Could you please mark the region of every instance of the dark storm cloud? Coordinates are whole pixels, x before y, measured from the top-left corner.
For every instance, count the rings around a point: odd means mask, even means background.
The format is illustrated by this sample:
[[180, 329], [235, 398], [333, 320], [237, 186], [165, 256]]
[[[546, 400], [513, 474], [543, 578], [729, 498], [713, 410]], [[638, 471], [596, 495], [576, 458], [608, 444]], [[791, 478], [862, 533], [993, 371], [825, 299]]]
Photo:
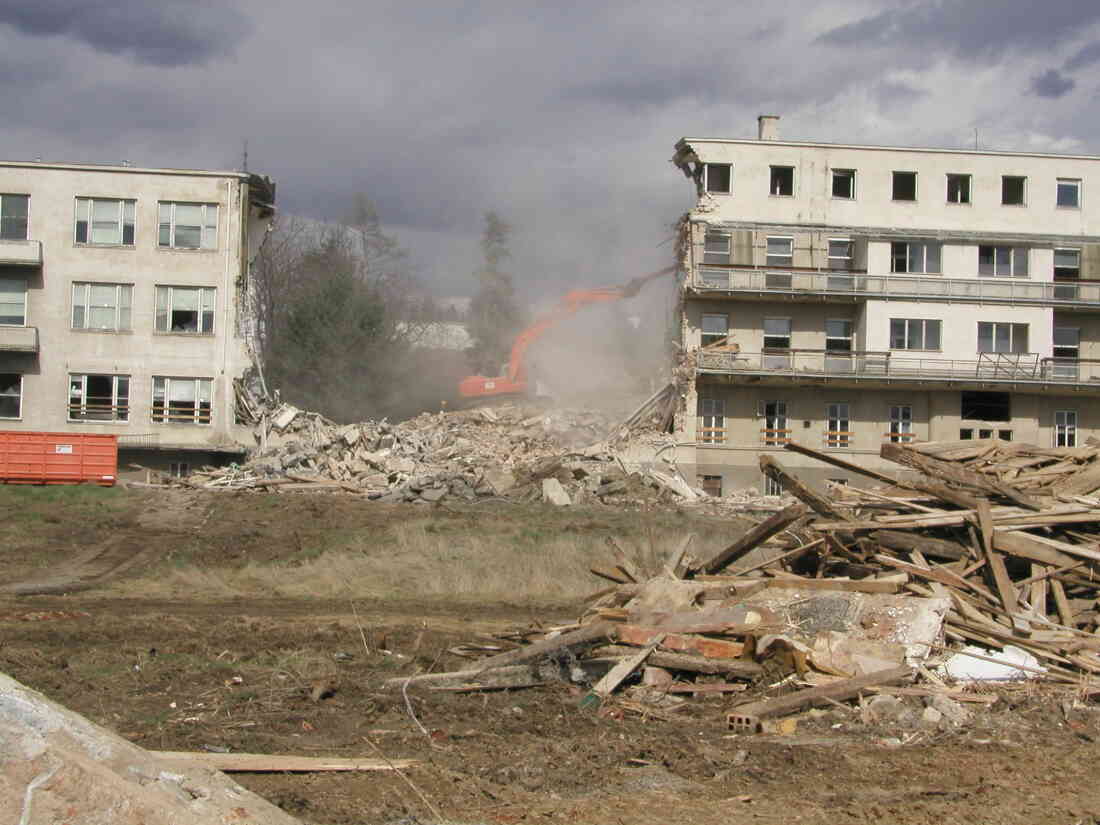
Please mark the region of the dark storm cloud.
[[84, 43], [99, 51], [129, 57], [140, 63], [170, 67], [204, 63], [213, 58], [230, 53], [236, 42], [249, 30], [245, 17], [235, 7], [207, 2], [183, 2], [156, 3], [149, 0], [38, 0], [30, 3], [5, 3], [0, 6], [0, 23], [8, 24], [21, 33], [34, 36], [64, 36]]
[[1072, 79], [1067, 77], [1056, 69], [1051, 69], [1033, 78], [1030, 87], [1031, 92], [1040, 97], [1056, 99], [1064, 96], [1075, 88], [1076, 82]]
[[833, 28], [818, 37], [820, 42], [835, 46], [889, 46], [904, 49], [949, 53], [960, 59], [997, 59], [1011, 56], [1019, 49], [1034, 50], [1054, 48], [1085, 27], [1100, 20], [1100, 5], [1093, 0], [1051, 0], [1040, 7], [1021, 0], [922, 0], [917, 3], [880, 12], [872, 16]]

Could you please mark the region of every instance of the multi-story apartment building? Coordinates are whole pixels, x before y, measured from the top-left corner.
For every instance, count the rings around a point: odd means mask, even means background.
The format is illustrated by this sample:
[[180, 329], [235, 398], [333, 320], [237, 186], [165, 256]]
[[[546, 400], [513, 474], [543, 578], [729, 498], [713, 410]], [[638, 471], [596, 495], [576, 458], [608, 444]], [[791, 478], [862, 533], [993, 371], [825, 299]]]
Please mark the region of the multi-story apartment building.
[[[685, 138], [677, 143], [674, 162], [694, 184], [698, 199], [684, 221], [683, 340], [695, 368], [683, 429], [680, 463], [712, 491], [752, 486], [775, 491], [758, 467], [758, 455], [795, 441], [874, 469], [897, 470], [878, 456], [883, 442], [993, 438], [1072, 448], [1100, 430], [1100, 157], [828, 144], [779, 140], [774, 116], [761, 116], [758, 140]], [[811, 483], [859, 479], [788, 451], [781, 460]]]
[[269, 180], [245, 173], [46, 163], [0, 162], [0, 429], [119, 435], [121, 466], [132, 461], [178, 471], [240, 451], [252, 441], [249, 430], [236, 422], [233, 381], [249, 368], [248, 269], [273, 216], [274, 186]]

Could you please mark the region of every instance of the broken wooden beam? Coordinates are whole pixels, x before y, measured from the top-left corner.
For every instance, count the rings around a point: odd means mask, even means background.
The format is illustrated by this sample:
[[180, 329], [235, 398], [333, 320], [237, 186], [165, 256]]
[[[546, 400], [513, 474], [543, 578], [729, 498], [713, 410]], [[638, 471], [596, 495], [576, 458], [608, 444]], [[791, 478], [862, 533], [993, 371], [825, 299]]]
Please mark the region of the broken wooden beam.
[[702, 572], [713, 574], [720, 571], [765, 541], [783, 530], [806, 514], [808, 509], [804, 504], [798, 503], [787, 507], [751, 528], [736, 541], [720, 552], [700, 568]]
[[877, 480], [884, 484], [893, 486], [897, 484], [897, 480], [885, 474], [848, 462], [833, 455], [826, 453], [792, 442], [784, 444], [784, 449], [814, 458], [824, 463]]
[[849, 518], [848, 514], [840, 511], [827, 499], [810, 489], [796, 477], [788, 473], [772, 456], [765, 453], [759, 456], [758, 463], [761, 470], [765, 475], [770, 477], [795, 498], [801, 501], [821, 516], [839, 520], [845, 520]]
[[420, 762], [412, 759], [374, 759], [240, 753], [152, 751], [155, 756], [178, 762], [197, 763], [213, 769], [225, 772], [327, 772], [370, 771], [397, 771], [413, 767]]
[[909, 666], [899, 666], [864, 675], [798, 691], [784, 696], [738, 705], [734, 710], [734, 715], [764, 719], [795, 713], [810, 707], [827, 705], [853, 698], [862, 691], [871, 687], [898, 685], [911, 679], [913, 672]]
[[598, 645], [615, 639], [615, 628], [613, 624], [601, 621], [592, 623], [577, 630], [539, 641], [527, 646], [481, 660], [476, 664], [482, 670], [533, 661], [563, 649], [577, 650]]

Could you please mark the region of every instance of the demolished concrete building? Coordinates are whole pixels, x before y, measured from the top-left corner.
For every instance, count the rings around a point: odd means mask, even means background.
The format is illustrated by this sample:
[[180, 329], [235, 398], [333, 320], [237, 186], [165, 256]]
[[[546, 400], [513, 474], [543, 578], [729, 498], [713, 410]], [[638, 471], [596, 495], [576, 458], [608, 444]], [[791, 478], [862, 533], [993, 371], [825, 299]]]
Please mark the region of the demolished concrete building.
[[132, 461], [178, 473], [228, 453], [240, 454], [251, 441], [251, 431], [236, 420], [233, 382], [250, 367], [249, 267], [273, 219], [275, 188], [271, 180], [244, 172], [138, 168], [127, 165], [0, 162], [0, 389], [0, 429], [118, 435], [122, 466]]
[[[1100, 187], [1100, 157], [1049, 154], [829, 144], [778, 139], [777, 116], [761, 116], [757, 139], [683, 138], [677, 144], [673, 162], [694, 185], [698, 200], [682, 222], [683, 342], [693, 378], [683, 422], [679, 466], [710, 493], [751, 486], [773, 494], [780, 490], [758, 467], [757, 456], [793, 442], [824, 449], [870, 469], [889, 466], [878, 456], [882, 443], [988, 438], [1073, 448], [1100, 429], [1100, 204], [1086, 196], [1089, 187]], [[812, 484], [858, 482], [857, 475], [791, 456], [788, 461]]]

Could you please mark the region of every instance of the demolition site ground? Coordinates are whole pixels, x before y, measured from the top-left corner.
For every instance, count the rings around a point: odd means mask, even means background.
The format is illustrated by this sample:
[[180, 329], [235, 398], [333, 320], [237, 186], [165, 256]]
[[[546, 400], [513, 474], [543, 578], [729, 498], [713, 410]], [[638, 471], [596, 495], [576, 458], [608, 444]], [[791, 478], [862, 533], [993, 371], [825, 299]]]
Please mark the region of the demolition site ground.
[[[402, 772], [234, 774], [234, 779], [309, 823], [838, 823], [1093, 823], [1100, 820], [1100, 788], [1094, 780], [1100, 714], [1072, 688], [1032, 685], [977, 689], [989, 701], [967, 704], [974, 716], [965, 725], [922, 725], [920, 698], [901, 697], [909, 712], [879, 720], [852, 704], [813, 711], [769, 734], [731, 732], [726, 716], [741, 696], [700, 696], [657, 718], [632, 711], [613, 699], [598, 708], [579, 706], [585, 687], [562, 682], [521, 690], [462, 692], [384, 689], [382, 682], [395, 676], [468, 667], [461, 645], [493, 645], [495, 636], [527, 625], [575, 622], [587, 594], [603, 586], [586, 569], [603, 555], [608, 535], [642, 555], [663, 554], [678, 537], [694, 531], [705, 556], [745, 528], [745, 522], [676, 512], [554, 507], [492, 500], [452, 505], [377, 504], [346, 494], [211, 493], [174, 489], [16, 488], [0, 488], [4, 552], [0, 564], [0, 670], [147, 749], [417, 759]], [[50, 581], [47, 595], [14, 595], [13, 584]]]

